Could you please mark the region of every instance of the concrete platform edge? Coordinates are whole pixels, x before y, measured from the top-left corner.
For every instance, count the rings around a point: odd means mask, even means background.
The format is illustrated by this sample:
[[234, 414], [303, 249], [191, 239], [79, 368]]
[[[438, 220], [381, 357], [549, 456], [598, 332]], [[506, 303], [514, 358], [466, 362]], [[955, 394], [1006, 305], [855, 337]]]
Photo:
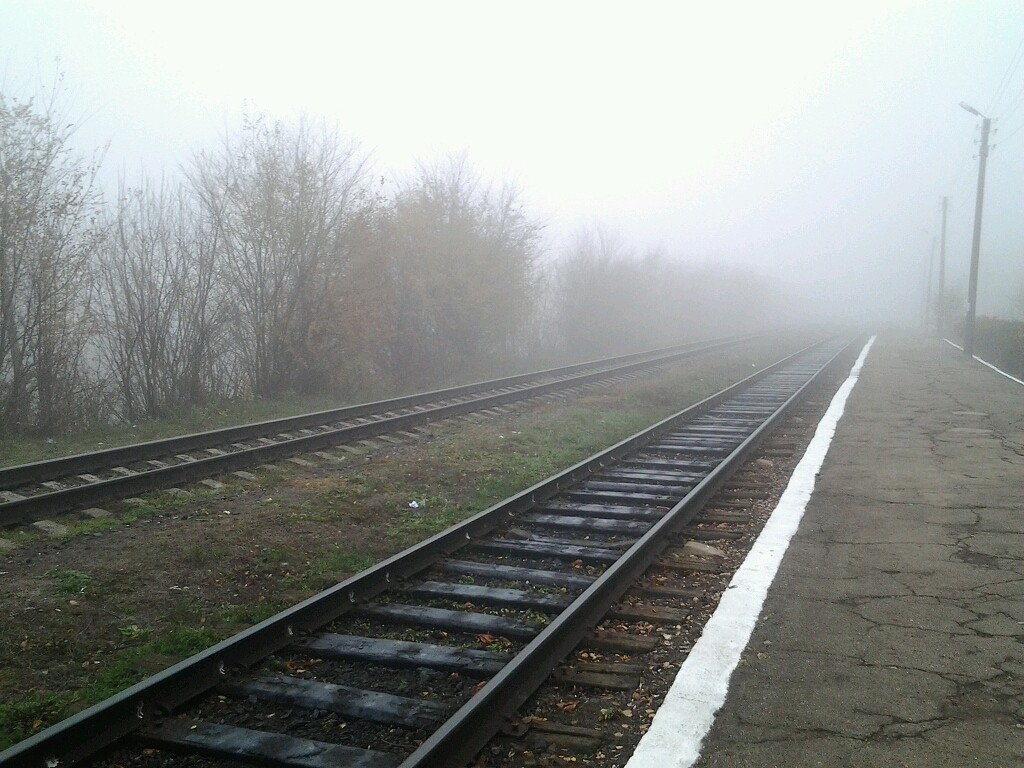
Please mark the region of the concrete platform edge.
[[716, 713], [724, 703], [730, 679], [749, 640], [772, 582], [791, 539], [796, 532], [850, 394], [855, 386], [867, 355], [875, 339], [874, 335], [863, 348], [844, 383], [838, 389], [776, 507], [743, 564], [737, 571], [703, 633], [682, 665], [670, 690], [647, 732], [626, 764], [626, 768], [688, 768], [699, 759], [701, 744], [714, 722]]

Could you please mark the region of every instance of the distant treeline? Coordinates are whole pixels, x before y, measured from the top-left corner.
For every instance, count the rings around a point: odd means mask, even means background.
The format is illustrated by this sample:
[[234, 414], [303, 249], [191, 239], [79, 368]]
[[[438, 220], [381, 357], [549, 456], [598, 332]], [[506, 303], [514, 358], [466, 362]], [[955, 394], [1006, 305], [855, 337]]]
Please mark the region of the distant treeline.
[[238, 398], [283, 396], [290, 393], [358, 394], [417, 389], [565, 358], [582, 359], [772, 323], [776, 305], [753, 275], [687, 266], [658, 255], [637, 256], [606, 233], [582, 232], [560, 255], [542, 251], [542, 224], [529, 214], [517, 189], [484, 183], [463, 158], [422, 165], [412, 177], [387, 186], [355, 143], [312, 120], [289, 124], [253, 117], [214, 147], [197, 150], [172, 179], [139, 178], [105, 198], [95, 181], [100, 160], [80, 157], [70, 147], [74, 127], [62, 114], [57, 100], [0, 98], [0, 432], [51, 435], [106, 422], [156, 418], [184, 407]]

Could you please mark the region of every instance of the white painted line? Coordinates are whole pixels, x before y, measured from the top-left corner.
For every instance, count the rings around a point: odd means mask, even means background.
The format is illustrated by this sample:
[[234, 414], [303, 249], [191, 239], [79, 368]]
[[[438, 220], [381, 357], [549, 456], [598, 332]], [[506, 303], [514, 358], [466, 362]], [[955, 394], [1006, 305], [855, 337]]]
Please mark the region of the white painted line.
[[772, 582], [791, 539], [796, 532], [849, 395], [857, 381], [868, 352], [875, 340], [874, 335], [863, 348], [847, 379], [838, 389], [776, 507], [744, 562], [734, 575], [715, 612], [706, 625], [702, 634], [681, 666], [672, 686], [647, 733], [642, 738], [625, 768], [686, 768], [698, 760], [701, 745], [725, 699], [730, 678], [748, 642]]
[[1019, 379], [1004, 371], [1003, 371], [990, 363], [976, 356], [973, 356], [975, 360], [991, 369], [1001, 375], [1020, 385], [1024, 385], [1024, 380]]
[[[988, 362], [974, 355], [972, 356], [974, 360], [986, 366], [1001, 375], [1021, 385], [1024, 385], [1024, 380], [1019, 379], [1008, 373], [1000, 369]], [[963, 352], [963, 347], [948, 339], [943, 338], [944, 341], [957, 349]]]

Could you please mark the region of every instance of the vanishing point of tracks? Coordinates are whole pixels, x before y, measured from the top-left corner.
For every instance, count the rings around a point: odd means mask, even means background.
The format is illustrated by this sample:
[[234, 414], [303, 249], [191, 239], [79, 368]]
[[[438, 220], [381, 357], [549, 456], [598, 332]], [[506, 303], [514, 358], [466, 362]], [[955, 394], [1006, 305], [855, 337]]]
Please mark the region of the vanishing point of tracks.
[[[73, 717], [0, 754], [2, 765], [54, 768], [97, 759], [113, 765], [220, 765], [223, 759], [264, 765], [447, 768], [466, 765], [572, 650], [582, 644], [628, 654], [636, 642], [627, 631], [595, 633], [593, 629], [712, 496], [848, 346], [831, 341], [808, 348], [409, 549]], [[660, 608], [655, 604], [613, 608], [626, 621], [658, 621]]]
[[159, 489], [164, 489], [304, 453], [415, 428], [426, 423], [506, 406], [514, 403], [628, 376], [748, 340], [749, 336], [707, 341], [608, 359], [365, 404], [149, 442], [0, 469], [0, 527], [26, 523]]

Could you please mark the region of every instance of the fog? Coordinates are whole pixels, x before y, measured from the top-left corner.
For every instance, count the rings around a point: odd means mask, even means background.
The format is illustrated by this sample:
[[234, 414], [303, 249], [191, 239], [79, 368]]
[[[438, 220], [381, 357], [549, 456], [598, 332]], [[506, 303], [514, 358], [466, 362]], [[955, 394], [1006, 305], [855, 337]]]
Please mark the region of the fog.
[[[97, 187], [112, 201], [125, 179], [178, 179], [198, 154], [245, 144], [238, 133], [254, 120], [329, 127], [358, 158], [360, 190], [372, 189], [406, 229], [359, 235], [403, 269], [393, 243], [428, 227], [425, 210], [446, 210], [430, 168], [469, 168], [452, 188], [478, 208], [469, 243], [504, 243], [524, 267], [516, 289], [526, 296], [536, 267], [547, 274], [536, 322], [559, 325], [557, 348], [596, 354], [799, 320], [922, 325], [929, 272], [936, 284], [940, 199], [949, 196], [946, 283], [959, 314], [967, 282], [977, 169], [978, 118], [957, 107], [963, 100], [996, 120], [985, 201], [978, 314], [1024, 317], [1024, 222], [1019, 181], [1024, 175], [1024, 4], [1017, 2], [736, 3], [708, 8], [689, 3], [520, 2], [513, 5], [472, 2], [126, 2], [115, 0], [2, 0], [0, 9], [0, 92], [22, 100], [59, 88], [62, 113], [75, 125], [70, 144], [84, 158], [103, 148]], [[392, 353], [365, 365], [367, 372], [394, 367], [410, 383], [409, 358], [396, 327], [422, 328], [429, 305], [387, 315]], [[464, 344], [519, 352], [545, 330], [517, 328]], [[200, 241], [209, 218], [185, 201], [173, 220]], [[449, 376], [448, 364], [425, 355], [416, 370], [437, 367], [422, 383]], [[495, 228], [513, 210], [523, 242]], [[442, 291], [434, 281], [450, 264], [419, 280], [410, 290]], [[601, 279], [606, 288], [590, 315], [576, 310], [598, 294]], [[614, 318], [632, 318], [632, 327], [615, 338]], [[154, 220], [165, 203], [150, 203], [143, 217]], [[433, 244], [433, 258], [446, 265], [445, 245]], [[452, 318], [437, 316], [428, 323], [437, 330]]]

